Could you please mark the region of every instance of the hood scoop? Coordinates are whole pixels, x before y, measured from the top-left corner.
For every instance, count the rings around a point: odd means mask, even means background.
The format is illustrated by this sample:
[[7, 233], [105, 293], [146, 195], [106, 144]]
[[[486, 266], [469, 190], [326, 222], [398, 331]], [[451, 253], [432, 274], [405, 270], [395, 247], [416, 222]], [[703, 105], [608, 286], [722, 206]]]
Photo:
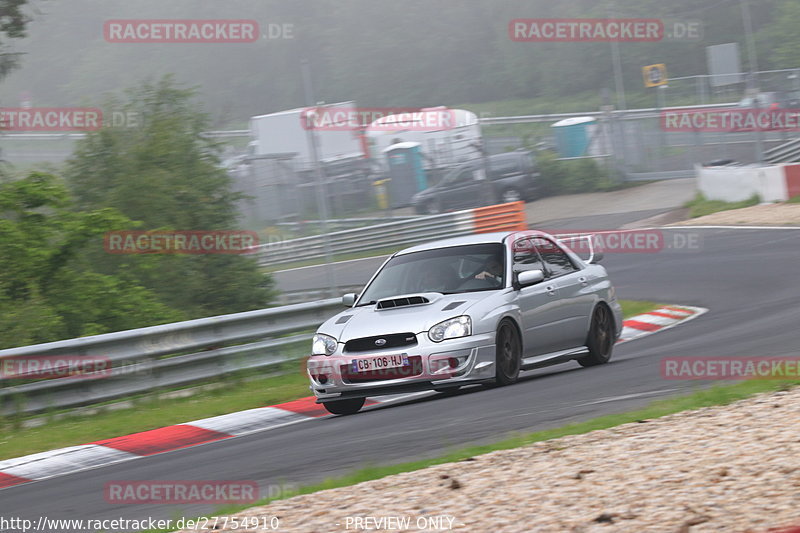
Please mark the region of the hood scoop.
[[403, 297], [379, 300], [375, 308], [379, 310], [386, 309], [390, 309], [400, 307], [423, 305], [431, 302], [428, 298], [421, 296], [411, 296], [407, 297]]
[[336, 320], [335, 324], [340, 324], [345, 323], [353, 316], [351, 315], [343, 315]]
[[450, 303], [443, 308], [442, 307], [442, 311], [447, 311], [452, 310], [460, 306], [465, 303], [467, 303], [464, 301], [456, 301]]

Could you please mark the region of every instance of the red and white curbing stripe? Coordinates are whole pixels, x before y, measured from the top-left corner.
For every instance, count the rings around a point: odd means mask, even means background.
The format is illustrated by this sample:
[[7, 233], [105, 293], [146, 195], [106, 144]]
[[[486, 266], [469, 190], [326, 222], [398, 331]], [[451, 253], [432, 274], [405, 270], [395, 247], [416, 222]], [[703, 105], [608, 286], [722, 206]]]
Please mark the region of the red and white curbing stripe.
[[[256, 408], [128, 435], [6, 460], [0, 461], [0, 489], [156, 454], [226, 439], [322, 417], [329, 415], [323, 406], [315, 403], [315, 397], [309, 397], [268, 407]], [[677, 306], [665, 306], [654, 311], [634, 317], [624, 322], [622, 334], [618, 342], [624, 342], [660, 331], [697, 317], [708, 310], [702, 308]], [[407, 399], [427, 392], [389, 396], [368, 400], [366, 406]]]
[[618, 342], [625, 342], [666, 329], [673, 327], [679, 324], [695, 318], [707, 312], [707, 309], [698, 307], [678, 306], [663, 306], [653, 311], [632, 317], [623, 322], [623, 329]]

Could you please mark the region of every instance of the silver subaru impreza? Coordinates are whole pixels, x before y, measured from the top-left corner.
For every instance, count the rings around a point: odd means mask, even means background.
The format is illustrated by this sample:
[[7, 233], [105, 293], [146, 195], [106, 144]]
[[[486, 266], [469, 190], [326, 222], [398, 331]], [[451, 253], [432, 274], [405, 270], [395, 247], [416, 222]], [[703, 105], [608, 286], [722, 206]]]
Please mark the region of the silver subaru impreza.
[[419, 245], [394, 253], [375, 273], [360, 295], [345, 294], [341, 301], [349, 308], [323, 323], [313, 337], [312, 354], [306, 365], [317, 402], [334, 414], [354, 414], [364, 405], [365, 397], [421, 390], [451, 391], [475, 383], [506, 385], [516, 381], [520, 371], [576, 360], [582, 367], [607, 363], [622, 328], [622, 312], [606, 270], [596, 263], [602, 254], [594, 253], [585, 261], [554, 236], [538, 231], [518, 231], [464, 236]]

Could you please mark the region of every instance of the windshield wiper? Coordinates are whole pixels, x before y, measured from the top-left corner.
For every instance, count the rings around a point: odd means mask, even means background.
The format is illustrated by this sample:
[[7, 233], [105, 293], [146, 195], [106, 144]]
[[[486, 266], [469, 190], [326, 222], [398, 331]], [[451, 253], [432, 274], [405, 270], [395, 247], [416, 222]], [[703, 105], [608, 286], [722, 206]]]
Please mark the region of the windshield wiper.
[[376, 304], [377, 302], [376, 300], [372, 300], [372, 301], [365, 303], [358, 304], [356, 307], [358, 307], [372, 305]]

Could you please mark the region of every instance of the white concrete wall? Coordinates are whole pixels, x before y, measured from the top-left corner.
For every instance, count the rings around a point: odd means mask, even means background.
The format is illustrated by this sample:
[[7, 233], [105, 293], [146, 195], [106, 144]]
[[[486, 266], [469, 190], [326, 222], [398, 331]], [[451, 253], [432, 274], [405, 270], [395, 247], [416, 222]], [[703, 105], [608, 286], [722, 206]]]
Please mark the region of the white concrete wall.
[[715, 167], [695, 166], [699, 190], [707, 199], [733, 202], [745, 200], [757, 193], [763, 201], [784, 201], [788, 199], [785, 177], [782, 165], [771, 166]]

